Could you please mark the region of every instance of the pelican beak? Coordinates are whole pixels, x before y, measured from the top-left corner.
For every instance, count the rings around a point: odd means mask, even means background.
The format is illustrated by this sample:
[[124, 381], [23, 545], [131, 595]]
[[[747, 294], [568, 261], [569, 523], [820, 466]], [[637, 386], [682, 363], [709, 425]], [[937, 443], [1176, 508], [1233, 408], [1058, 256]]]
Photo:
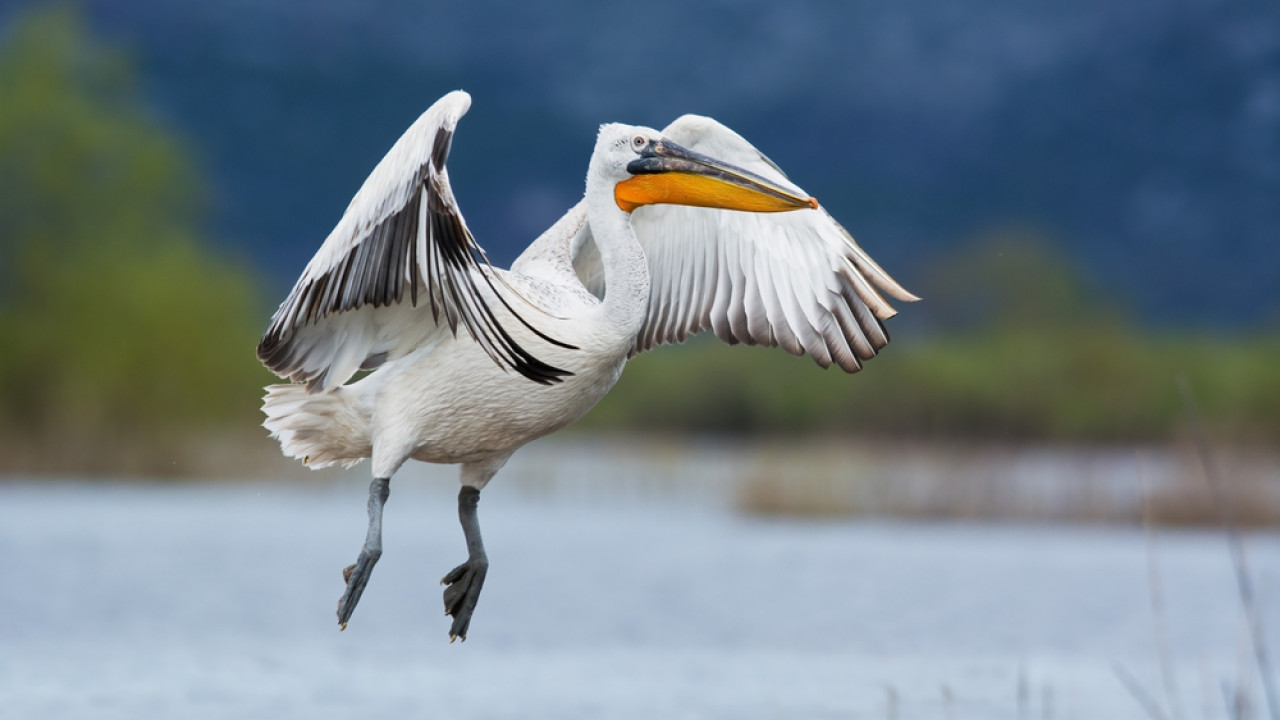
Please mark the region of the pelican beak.
[[665, 203], [756, 212], [776, 212], [818, 207], [817, 199], [802, 195], [749, 171], [690, 150], [668, 140], [658, 140], [650, 143], [626, 168], [634, 176], [615, 185], [615, 201], [622, 210], [630, 212], [643, 205]]

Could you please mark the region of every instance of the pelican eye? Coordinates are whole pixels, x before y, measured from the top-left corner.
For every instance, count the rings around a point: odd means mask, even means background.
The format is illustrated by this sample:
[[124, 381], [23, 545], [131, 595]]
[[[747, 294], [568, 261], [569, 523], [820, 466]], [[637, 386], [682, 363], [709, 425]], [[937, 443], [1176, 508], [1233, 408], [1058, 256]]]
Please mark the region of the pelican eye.
[[638, 151], [644, 148], [649, 143], [648, 138], [643, 135], [637, 135], [632, 138], [631, 143], [634, 150]]

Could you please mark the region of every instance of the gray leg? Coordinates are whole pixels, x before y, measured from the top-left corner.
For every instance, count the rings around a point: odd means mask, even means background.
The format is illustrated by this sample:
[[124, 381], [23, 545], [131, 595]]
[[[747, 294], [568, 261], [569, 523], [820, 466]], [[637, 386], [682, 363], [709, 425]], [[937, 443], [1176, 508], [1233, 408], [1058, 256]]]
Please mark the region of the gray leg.
[[345, 629], [369, 579], [373, 568], [382, 554], [382, 511], [389, 494], [389, 478], [375, 478], [371, 483], [368, 504], [369, 522], [366, 539], [355, 564], [346, 567], [343, 571], [343, 577], [347, 587], [339, 601], [337, 613], [341, 631]]
[[451, 571], [441, 581], [446, 587], [443, 594], [446, 614], [454, 617], [450, 633], [450, 643], [459, 638], [465, 642], [469, 624], [484, 582], [488, 567], [488, 562], [483, 545], [477, 515], [477, 508], [480, 492], [476, 487], [462, 486], [459, 495], [459, 516], [466, 540], [469, 559]]

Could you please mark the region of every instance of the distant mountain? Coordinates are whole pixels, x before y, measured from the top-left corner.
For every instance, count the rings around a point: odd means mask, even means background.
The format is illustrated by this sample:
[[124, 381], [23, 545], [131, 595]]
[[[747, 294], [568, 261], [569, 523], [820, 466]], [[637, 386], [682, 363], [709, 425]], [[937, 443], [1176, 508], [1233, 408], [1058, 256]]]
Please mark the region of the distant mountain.
[[[462, 86], [476, 99], [456, 138], [450, 169], [467, 220], [493, 256], [507, 260], [578, 198], [596, 125], [613, 120], [661, 126], [685, 111], [714, 115], [751, 139], [829, 207], [886, 266], [907, 282], [935, 259], [985, 231], [1013, 225], [1037, 228], [1061, 242], [1097, 284], [1126, 301], [1145, 321], [1176, 326], [1252, 326], [1280, 319], [1280, 6], [1272, 0], [1022, 2], [1018, 0], [906, 0], [894, 3], [647, 2], [531, 3], [311, 0], [229, 0], [215, 3], [91, 0], [86, 7], [96, 31], [134, 52], [158, 112], [187, 132], [213, 173], [217, 231], [260, 263], [282, 292], [321, 242], [364, 177], [404, 128], [440, 94]], [[10, 22], [28, 1], [0, 9], [0, 25]]]

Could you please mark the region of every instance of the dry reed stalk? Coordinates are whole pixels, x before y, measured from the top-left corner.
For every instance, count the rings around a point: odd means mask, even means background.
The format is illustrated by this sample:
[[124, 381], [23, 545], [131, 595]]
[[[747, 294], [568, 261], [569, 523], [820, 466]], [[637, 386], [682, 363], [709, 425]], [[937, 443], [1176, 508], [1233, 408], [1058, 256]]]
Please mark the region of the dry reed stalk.
[[1202, 472], [1210, 488], [1223, 527], [1227, 535], [1238, 592], [1249, 629], [1249, 634], [1269, 713], [1271, 720], [1280, 720], [1280, 703], [1277, 699], [1274, 681], [1256, 602], [1251, 575], [1249, 571], [1242, 535], [1236, 523], [1233, 511], [1227, 499], [1200, 417], [1190, 385], [1185, 376], [1178, 376], [1177, 383], [1191, 427]]

